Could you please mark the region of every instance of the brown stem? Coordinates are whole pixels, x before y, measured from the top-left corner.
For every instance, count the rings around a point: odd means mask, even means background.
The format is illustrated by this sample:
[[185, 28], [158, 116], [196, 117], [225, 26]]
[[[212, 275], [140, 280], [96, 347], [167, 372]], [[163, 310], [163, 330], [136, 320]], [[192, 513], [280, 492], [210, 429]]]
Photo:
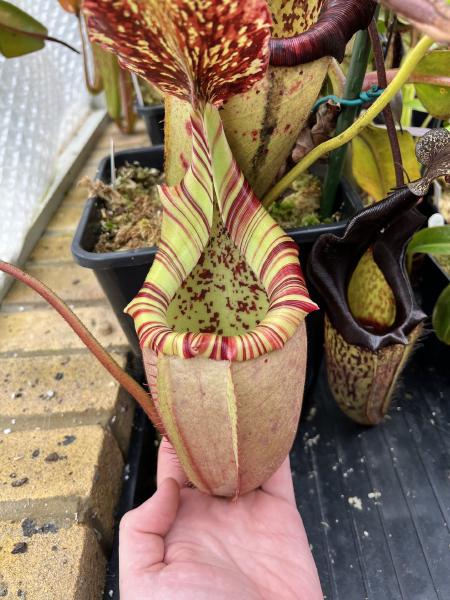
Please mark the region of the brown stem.
[[394, 35], [395, 30], [397, 22], [397, 18], [396, 15], [394, 15], [389, 27], [388, 37], [383, 57], [385, 61], [388, 58], [389, 52]]
[[[92, 94], [95, 95], [101, 92], [103, 88], [103, 83], [96, 59], [94, 47], [92, 45], [88, 37], [84, 23], [84, 17], [81, 12], [78, 17], [79, 31], [82, 44], [83, 64], [85, 82], [87, 90]], [[88, 64], [89, 62], [89, 50], [92, 54], [92, 62], [93, 68], [92, 81], [91, 81]]]
[[[450, 76], [429, 74], [412, 73], [408, 79], [408, 83], [414, 83], [434, 85], [442, 87], [450, 87]], [[363, 90], [366, 91], [372, 86], [377, 84], [378, 80], [378, 75], [376, 71], [366, 73], [363, 85]], [[400, 69], [390, 69], [386, 71], [387, 83], [389, 84], [395, 77]]]
[[[396, 178], [396, 183], [397, 187], [404, 185], [404, 173], [401, 152], [392, 111], [390, 104], [387, 104], [383, 111], [393, 159]], [[386, 69], [385, 68], [382, 49], [375, 21], [373, 18], [368, 28], [369, 34], [371, 40], [375, 63], [378, 76], [378, 84], [381, 88], [386, 89], [387, 85]]]
[[119, 65], [119, 86], [121, 101], [122, 115], [118, 124], [120, 129], [124, 133], [129, 134], [133, 132], [136, 119], [136, 114], [134, 110], [134, 89], [132, 83], [130, 72]]
[[160, 420], [153, 404], [150, 396], [129, 374], [125, 372], [87, 329], [79, 319], [59, 297], [43, 283], [14, 265], [0, 261], [0, 270], [10, 275], [14, 278], [22, 282], [35, 291], [49, 303], [63, 318], [69, 325], [85, 345], [112, 376], [140, 405], [154, 425], [159, 428]]

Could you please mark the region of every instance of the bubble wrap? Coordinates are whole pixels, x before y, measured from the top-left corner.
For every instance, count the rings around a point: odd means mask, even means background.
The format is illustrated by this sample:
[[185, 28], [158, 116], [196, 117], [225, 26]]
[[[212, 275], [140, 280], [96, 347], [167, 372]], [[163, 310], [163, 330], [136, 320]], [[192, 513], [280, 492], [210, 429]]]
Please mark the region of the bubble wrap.
[[[54, 177], [58, 154], [86, 117], [89, 111], [90, 98], [84, 86], [82, 57], [57, 44], [47, 43], [43, 50], [21, 57], [7, 60], [0, 56], [0, 258], [12, 262], [17, 260], [29, 227], [42, 205], [43, 197]], [[79, 49], [81, 45], [76, 18], [62, 10], [56, 0], [16, 0], [12, 2], [32, 15], [46, 26], [50, 35], [63, 39]], [[0, 274], [0, 299], [4, 280]]]

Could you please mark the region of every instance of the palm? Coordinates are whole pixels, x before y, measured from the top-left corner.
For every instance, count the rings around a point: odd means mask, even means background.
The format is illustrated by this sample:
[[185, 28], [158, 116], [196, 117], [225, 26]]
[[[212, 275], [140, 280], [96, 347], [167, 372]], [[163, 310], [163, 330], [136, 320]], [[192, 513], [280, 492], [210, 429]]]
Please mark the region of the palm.
[[[182, 483], [185, 475], [164, 448], [160, 454], [158, 471], [159, 489], [167, 498], [161, 498], [161, 507], [150, 507], [156, 496], [126, 518], [121, 533], [121, 600], [165, 599], [212, 600], [225, 598], [254, 599], [292, 599], [303, 598], [310, 600], [322, 598], [315, 567], [300, 516], [295, 506], [288, 460], [263, 488], [239, 498], [237, 502], [208, 496], [196, 490], [184, 487], [179, 494], [179, 504], [173, 511], [169, 506], [173, 494], [178, 495], [178, 485], [172, 480], [166, 480], [167, 475]], [[160, 526], [160, 532], [145, 524], [145, 519]]]

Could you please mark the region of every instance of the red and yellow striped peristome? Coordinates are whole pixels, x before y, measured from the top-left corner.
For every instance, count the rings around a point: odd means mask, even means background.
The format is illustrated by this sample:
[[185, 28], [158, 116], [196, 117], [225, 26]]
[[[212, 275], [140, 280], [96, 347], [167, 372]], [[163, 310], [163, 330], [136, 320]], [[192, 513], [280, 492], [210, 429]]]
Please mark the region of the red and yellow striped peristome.
[[295, 244], [270, 217], [253, 192], [234, 159], [221, 123], [219, 107], [237, 93], [245, 93], [267, 73], [271, 19], [265, 0], [85, 0], [92, 38], [117, 54], [122, 64], [148, 79], [164, 93], [183, 101], [190, 111], [189, 121], [180, 123], [192, 140], [192, 152], [185, 164], [185, 171], [177, 186], [161, 186], [160, 193], [164, 211], [160, 243], [155, 260], [140, 292], [125, 310], [134, 318], [155, 409], [188, 478], [203, 492], [231, 497], [257, 488], [281, 465], [294, 439], [300, 412], [306, 361], [305, 315], [316, 307], [307, 294]]
[[[178, 186], [160, 188], [164, 204], [164, 216], [161, 241], [155, 262], [142, 289], [126, 310], [134, 318], [141, 345], [167, 354], [185, 357], [203, 356], [220, 360], [248, 360], [282, 347], [293, 334], [305, 314], [317, 308], [309, 298], [298, 259], [298, 250], [295, 244], [271, 218], [254, 195], [233, 158], [224, 134], [218, 111], [211, 105], [207, 105], [202, 113], [192, 115], [193, 149], [192, 162], [183, 180]], [[229, 237], [256, 277], [243, 277], [242, 282], [254, 287], [260, 281], [259, 292], [267, 292], [267, 310], [260, 323], [251, 330], [237, 335], [230, 335], [198, 331], [178, 331], [168, 320], [169, 305], [204, 253], [214, 225], [222, 230], [222, 240], [215, 249], [216, 258]], [[211, 274], [199, 279], [201, 288], [216, 284], [221, 272], [220, 265], [216, 260], [209, 270]], [[238, 303], [234, 307], [229, 284], [219, 291], [225, 298], [225, 306], [239, 310]], [[213, 223], [215, 209], [218, 214], [218, 224]], [[228, 323], [229, 332], [240, 329]], [[261, 294], [254, 293], [255, 298], [262, 302]], [[195, 290], [195, 276], [190, 287]], [[217, 318], [217, 325], [220, 330], [221, 319]]]

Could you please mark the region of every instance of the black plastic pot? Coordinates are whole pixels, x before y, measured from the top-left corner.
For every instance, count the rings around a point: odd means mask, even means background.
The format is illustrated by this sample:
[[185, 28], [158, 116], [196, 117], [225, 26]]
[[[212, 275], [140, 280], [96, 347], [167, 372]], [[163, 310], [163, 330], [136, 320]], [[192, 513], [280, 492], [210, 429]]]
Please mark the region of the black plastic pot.
[[150, 140], [153, 146], [164, 144], [164, 126], [165, 110], [164, 105], [162, 105], [135, 106], [136, 111], [144, 120]]
[[[94, 273], [111, 305], [135, 355], [140, 356], [140, 350], [132, 319], [123, 313], [124, 308], [138, 292], [147, 274], [156, 253], [156, 247], [135, 249], [121, 252], [95, 253], [93, 249], [99, 236], [100, 226], [99, 222], [100, 214], [99, 198], [93, 197], [87, 201], [72, 243], [72, 252], [75, 260], [79, 265], [93, 269]], [[163, 146], [156, 146], [151, 148], [123, 151], [115, 154], [115, 164], [118, 169], [126, 163], [137, 161], [143, 166], [163, 169]], [[109, 183], [111, 176], [109, 156], [100, 162], [96, 178]]]
[[[123, 309], [134, 297], [141, 287], [156, 254], [156, 247], [108, 253], [96, 253], [92, 251], [99, 236], [99, 200], [93, 196], [87, 202], [72, 243], [72, 253], [77, 263], [93, 270], [111, 305], [120, 323], [135, 354], [140, 355], [139, 345], [131, 318], [123, 313]], [[339, 207], [344, 217], [342, 222], [330, 224], [323, 224], [311, 227], [302, 227], [288, 232], [300, 247], [301, 260], [304, 266], [314, 241], [322, 234], [329, 232], [339, 235], [344, 231], [349, 217], [362, 207], [361, 202], [356, 190], [344, 179], [338, 190]], [[138, 149], [116, 152], [115, 163], [117, 168], [128, 162], [136, 161], [145, 166], [163, 169], [163, 146], [157, 146], [152, 148]], [[322, 316], [316, 312], [308, 317], [307, 324], [310, 342], [308, 356], [316, 363], [322, 353]], [[101, 161], [96, 177], [107, 183], [110, 183], [110, 160], [108, 156]], [[312, 289], [314, 300], [319, 301]]]

